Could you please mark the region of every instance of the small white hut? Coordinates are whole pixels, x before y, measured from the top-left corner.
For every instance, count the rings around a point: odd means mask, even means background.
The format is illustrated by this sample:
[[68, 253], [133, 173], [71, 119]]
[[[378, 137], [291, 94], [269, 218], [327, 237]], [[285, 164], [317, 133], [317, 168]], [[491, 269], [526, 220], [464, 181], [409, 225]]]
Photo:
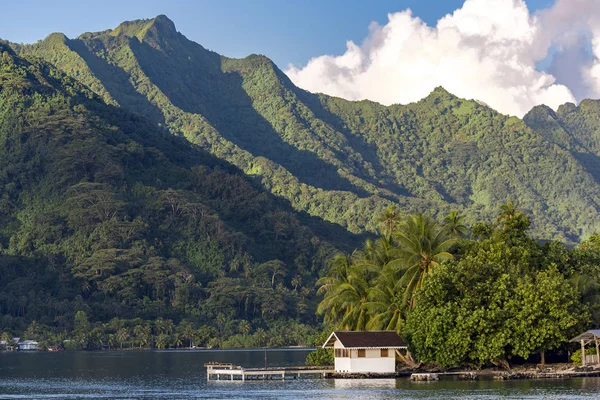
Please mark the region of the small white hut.
[[32, 340], [26, 340], [18, 343], [18, 350], [21, 351], [32, 351], [39, 350], [38, 346], [39, 342]]
[[351, 331], [347, 332], [337, 331], [332, 333], [322, 347], [334, 349], [335, 372], [360, 373], [395, 373], [395, 359], [396, 351], [407, 348], [402, 340], [395, 331]]

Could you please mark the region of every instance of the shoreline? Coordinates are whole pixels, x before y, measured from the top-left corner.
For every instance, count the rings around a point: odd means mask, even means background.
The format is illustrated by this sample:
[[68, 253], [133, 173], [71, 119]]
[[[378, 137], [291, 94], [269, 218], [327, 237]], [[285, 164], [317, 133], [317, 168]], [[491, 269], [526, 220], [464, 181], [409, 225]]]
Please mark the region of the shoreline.
[[430, 373], [422, 372], [400, 371], [393, 374], [377, 374], [373, 373], [369, 374], [355, 373], [328, 373], [326, 378], [337, 379], [391, 379], [408, 378], [412, 381], [417, 382], [429, 382], [449, 379], [453, 379], [461, 381], [498, 381], [521, 380], [570, 379], [588, 377], [600, 377], [600, 368], [589, 370], [579, 370], [569, 371], [545, 372], [517, 371], [467, 371], [445, 372]]
[[250, 352], [277, 351], [314, 351], [316, 347], [292, 346], [286, 347], [262, 348], [222, 348], [200, 347], [188, 347], [157, 349], [159, 348], [121, 348], [99, 349], [88, 349], [66, 350], [66, 349], [57, 351], [37, 349], [39, 350], [0, 350], [0, 354], [5, 353], [52, 353], [75, 352], [143, 352], [147, 351], [162, 352], [220, 352], [233, 352], [246, 351]]

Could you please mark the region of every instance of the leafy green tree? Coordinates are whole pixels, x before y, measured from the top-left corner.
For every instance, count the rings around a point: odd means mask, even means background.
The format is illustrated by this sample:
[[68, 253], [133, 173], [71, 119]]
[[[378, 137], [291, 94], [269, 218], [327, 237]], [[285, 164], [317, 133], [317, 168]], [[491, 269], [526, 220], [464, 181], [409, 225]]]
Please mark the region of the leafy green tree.
[[582, 308], [576, 295], [564, 277], [553, 267], [542, 269], [537, 265], [538, 257], [527, 245], [516, 245], [505, 242], [503, 235], [496, 235], [490, 239], [474, 244], [460, 260], [444, 264], [433, 273], [416, 296], [416, 306], [408, 317], [406, 333], [414, 347], [418, 359], [444, 366], [455, 366], [471, 363], [479, 366], [491, 363], [508, 367], [509, 358], [515, 355], [527, 358], [532, 353], [555, 348], [587, 323], [588, 314]]
[[330, 366], [334, 365], [334, 358], [333, 349], [329, 348], [328, 349], [324, 349], [321, 347], [328, 337], [330, 333], [324, 331], [315, 337], [315, 340], [310, 344], [316, 347], [316, 350], [308, 354], [306, 360], [306, 365], [315, 366]]

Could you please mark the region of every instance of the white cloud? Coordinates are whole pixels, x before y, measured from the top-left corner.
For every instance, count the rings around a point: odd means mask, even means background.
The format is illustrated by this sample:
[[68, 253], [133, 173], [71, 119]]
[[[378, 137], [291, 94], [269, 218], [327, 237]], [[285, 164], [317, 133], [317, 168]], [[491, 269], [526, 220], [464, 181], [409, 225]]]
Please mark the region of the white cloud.
[[[600, 13], [599, 0], [560, 0], [550, 9], [531, 15], [523, 0], [466, 0], [461, 8], [439, 20], [435, 27], [428, 26], [408, 10], [390, 14], [386, 25], [371, 24], [368, 36], [360, 46], [349, 40], [346, 52], [339, 56], [320, 56], [312, 59], [302, 69], [291, 65], [285, 73], [299, 86], [314, 92], [321, 92], [353, 100], [368, 99], [385, 104], [414, 102], [424, 97], [438, 85], [461, 97], [480, 99], [503, 113], [522, 116], [534, 106], [542, 103], [554, 108], [564, 103], [576, 101], [574, 94], [596, 96], [600, 95]], [[550, 48], [557, 52], [548, 72], [537, 70], [536, 64], [547, 57]]]

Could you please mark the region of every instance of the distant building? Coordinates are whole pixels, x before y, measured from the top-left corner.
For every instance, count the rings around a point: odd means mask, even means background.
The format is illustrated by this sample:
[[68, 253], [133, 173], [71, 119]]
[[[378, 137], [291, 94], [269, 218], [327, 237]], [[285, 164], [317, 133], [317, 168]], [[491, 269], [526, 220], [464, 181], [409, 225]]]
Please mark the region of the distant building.
[[395, 373], [395, 361], [396, 351], [407, 348], [402, 340], [395, 331], [351, 331], [347, 332], [337, 331], [332, 333], [322, 347], [334, 349], [335, 372], [360, 373]]
[[31, 351], [38, 350], [38, 345], [39, 343], [33, 340], [24, 340], [26, 341], [19, 342], [18, 345], [18, 350], [21, 351]]
[[1, 347], [5, 350], [10, 351], [14, 351], [18, 349], [18, 344], [20, 340], [20, 338], [16, 337], [8, 341], [0, 341], [0, 347]]

